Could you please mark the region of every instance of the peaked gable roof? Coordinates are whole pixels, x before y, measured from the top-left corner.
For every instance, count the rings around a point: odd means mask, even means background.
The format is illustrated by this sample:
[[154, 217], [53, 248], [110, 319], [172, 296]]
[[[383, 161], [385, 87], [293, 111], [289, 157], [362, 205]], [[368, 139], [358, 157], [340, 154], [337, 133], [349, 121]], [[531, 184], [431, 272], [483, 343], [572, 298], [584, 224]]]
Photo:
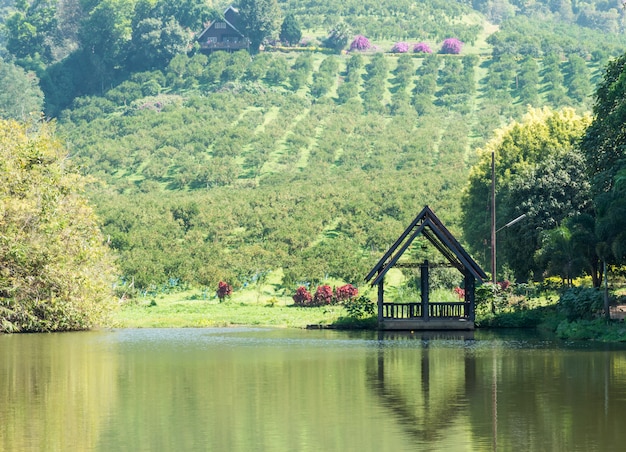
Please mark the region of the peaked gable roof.
[[236, 25], [239, 25], [239, 11], [231, 5], [224, 12], [222, 18], [211, 21], [207, 27], [202, 31], [198, 37], [199, 41], [210, 31], [215, 29], [215, 24], [220, 23], [226, 23], [229, 29], [237, 33], [239, 36], [244, 37], [243, 33], [238, 29]]
[[462, 273], [468, 271], [478, 280], [483, 281], [487, 279], [487, 275], [465, 250], [429, 207], [425, 205], [423, 209], [374, 267], [364, 280], [369, 281], [377, 274], [371, 285], [377, 285], [381, 283], [387, 271], [393, 267], [419, 234], [427, 238], [448, 261], [452, 265]]

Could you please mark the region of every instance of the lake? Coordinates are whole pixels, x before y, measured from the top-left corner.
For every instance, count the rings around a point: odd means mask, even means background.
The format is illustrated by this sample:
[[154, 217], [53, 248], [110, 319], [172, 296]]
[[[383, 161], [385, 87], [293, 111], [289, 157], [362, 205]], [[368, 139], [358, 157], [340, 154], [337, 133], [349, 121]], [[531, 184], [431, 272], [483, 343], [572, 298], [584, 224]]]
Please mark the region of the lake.
[[521, 332], [498, 333], [481, 331], [454, 334], [390, 333], [236, 328], [228, 329], [171, 329], [115, 330], [74, 333], [0, 336], [0, 451], [174, 451], [464, 451], [601, 451], [624, 450], [626, 437], [626, 347], [561, 342]]

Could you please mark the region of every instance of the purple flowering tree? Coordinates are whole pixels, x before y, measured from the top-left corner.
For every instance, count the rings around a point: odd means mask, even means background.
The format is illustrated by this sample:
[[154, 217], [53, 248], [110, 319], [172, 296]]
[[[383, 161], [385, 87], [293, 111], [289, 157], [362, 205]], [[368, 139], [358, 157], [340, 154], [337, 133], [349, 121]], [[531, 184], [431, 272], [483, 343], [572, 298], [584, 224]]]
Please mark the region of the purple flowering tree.
[[424, 42], [420, 42], [416, 44], [415, 44], [413, 48], [413, 52], [416, 53], [425, 53], [429, 54], [433, 52], [432, 51], [428, 44]]
[[456, 38], [448, 38], [443, 41], [441, 52], [443, 54], [459, 54], [464, 43]]
[[398, 42], [392, 47], [391, 52], [394, 53], [404, 53], [408, 52], [409, 48], [409, 45], [405, 42]]
[[370, 42], [365, 36], [361, 35], [357, 35], [352, 42], [350, 46], [350, 51], [363, 51], [367, 50], [371, 48], [371, 44]]

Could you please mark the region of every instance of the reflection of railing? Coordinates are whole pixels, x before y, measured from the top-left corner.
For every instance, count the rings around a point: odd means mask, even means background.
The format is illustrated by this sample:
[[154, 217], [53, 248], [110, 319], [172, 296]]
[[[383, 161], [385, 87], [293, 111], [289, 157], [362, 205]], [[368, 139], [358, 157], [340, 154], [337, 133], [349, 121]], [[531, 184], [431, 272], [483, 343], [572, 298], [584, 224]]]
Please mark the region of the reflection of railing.
[[248, 42], [208, 42], [206, 43], [201, 43], [201, 49], [218, 50], [235, 50], [244, 49], [248, 48]]
[[[469, 303], [457, 302], [430, 302], [428, 305], [428, 316], [436, 318], [464, 318], [469, 316]], [[390, 319], [406, 319], [419, 318], [423, 317], [422, 303], [383, 303], [383, 318]]]

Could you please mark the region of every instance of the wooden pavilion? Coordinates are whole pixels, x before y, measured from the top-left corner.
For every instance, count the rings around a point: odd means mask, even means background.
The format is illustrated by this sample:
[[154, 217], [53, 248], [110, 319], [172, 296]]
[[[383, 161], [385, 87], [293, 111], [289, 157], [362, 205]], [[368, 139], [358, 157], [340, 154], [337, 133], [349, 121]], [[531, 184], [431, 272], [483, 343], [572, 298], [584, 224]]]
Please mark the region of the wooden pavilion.
[[[417, 216], [365, 278], [373, 286], [378, 285], [378, 319], [379, 329], [392, 330], [473, 330], [475, 317], [475, 290], [476, 280], [481, 282], [487, 279], [487, 275], [465, 250], [429, 207], [425, 206]], [[458, 302], [431, 302], [429, 294], [429, 270], [431, 266], [427, 261], [422, 263], [406, 262], [398, 262], [401, 257], [419, 235], [424, 236], [444, 257], [450, 265], [458, 270], [464, 277], [464, 299]], [[420, 268], [421, 300], [407, 303], [385, 302], [384, 297], [384, 278], [388, 271], [393, 268]]]

